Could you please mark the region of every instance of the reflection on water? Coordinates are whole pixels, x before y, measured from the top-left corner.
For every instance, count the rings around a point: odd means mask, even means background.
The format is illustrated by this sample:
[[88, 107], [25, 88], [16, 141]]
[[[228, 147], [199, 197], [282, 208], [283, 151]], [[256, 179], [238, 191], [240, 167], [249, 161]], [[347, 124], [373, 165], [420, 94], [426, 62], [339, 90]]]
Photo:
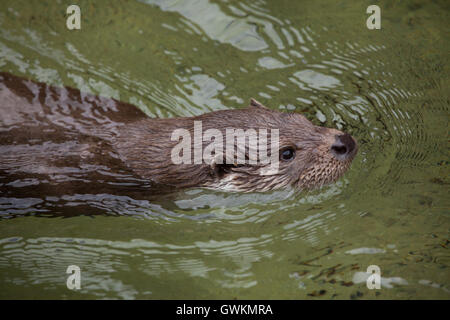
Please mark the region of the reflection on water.
[[[344, 130], [356, 137], [361, 148], [348, 174], [336, 184], [307, 193], [231, 194], [193, 189], [176, 195], [152, 198], [132, 188], [142, 183], [125, 172], [113, 172], [102, 162], [89, 167], [74, 163], [64, 167], [53, 167], [52, 181], [42, 175], [39, 152], [51, 153], [56, 160], [61, 153], [82, 152], [87, 147], [69, 139], [63, 143], [50, 140], [46, 132], [37, 136], [34, 155], [26, 160], [27, 173], [0, 174], [0, 269], [1, 297], [88, 298], [416, 298], [449, 298], [448, 213], [448, 85], [448, 38], [445, 33], [449, 17], [444, 2], [404, 1], [397, 3], [382, 0], [382, 30], [368, 31], [365, 25], [367, 3], [317, 1], [307, 3], [290, 1], [175, 1], [145, 0], [114, 3], [81, 1], [82, 31], [72, 32], [65, 29], [66, 0], [47, 6], [38, 1], [6, 1], [0, 10], [0, 70], [58, 86], [74, 86], [87, 94], [91, 93], [134, 104], [151, 117], [191, 116], [213, 110], [242, 107], [252, 96], [272, 108], [303, 113], [315, 123]], [[65, 286], [67, 265], [78, 264], [82, 270], [82, 291], [70, 292]], [[366, 289], [366, 268], [373, 263], [381, 267], [383, 289], [377, 292]], [[2, 144], [2, 170], [9, 166], [25, 146]], [[100, 180], [116, 184], [116, 193], [89, 185]], [[11, 125], [20, 125], [23, 121], [12, 112], [0, 118]], [[53, 181], [72, 188], [48, 189]]]
[[258, 34], [254, 19], [246, 18], [246, 14], [233, 6], [229, 7], [235, 9], [234, 16], [228, 15], [222, 11], [218, 4], [209, 2], [208, 0], [199, 0], [191, 1], [189, 4], [176, 1], [153, 0], [145, 1], [141, 2], [156, 5], [164, 11], [176, 12], [188, 20], [183, 19], [179, 20], [186, 23], [186, 26], [199, 35], [205, 34], [208, 38], [224, 43], [228, 43], [243, 51], [258, 51], [267, 48], [268, 46], [264, 39]]

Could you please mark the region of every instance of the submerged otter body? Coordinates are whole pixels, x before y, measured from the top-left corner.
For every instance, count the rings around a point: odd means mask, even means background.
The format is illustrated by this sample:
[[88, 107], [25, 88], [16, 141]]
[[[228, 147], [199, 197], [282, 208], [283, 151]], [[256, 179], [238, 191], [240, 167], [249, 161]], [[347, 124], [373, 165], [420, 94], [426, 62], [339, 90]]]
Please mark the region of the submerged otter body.
[[[357, 144], [351, 136], [335, 129], [315, 126], [302, 115], [295, 113], [283, 113], [269, 109], [252, 99], [249, 107], [242, 109], [213, 111], [199, 116], [165, 119], [149, 118], [134, 106], [114, 100], [86, 94], [72, 88], [57, 88], [16, 77], [7, 73], [0, 73], [0, 171], [2, 182], [0, 190], [6, 186], [17, 185], [25, 179], [36, 179], [37, 190], [42, 193], [63, 188], [68, 192], [93, 183], [102, 185], [97, 189], [116, 187], [119, 191], [136, 186], [147, 186], [152, 191], [164, 188], [175, 189], [197, 187], [243, 192], [266, 191], [283, 188], [310, 189], [335, 181], [347, 170], [357, 151]], [[199, 123], [203, 131], [212, 130], [223, 137], [223, 142], [219, 138], [187, 141], [193, 149], [198, 146], [203, 151], [215, 144], [226, 145], [227, 129], [234, 128], [246, 132], [267, 133], [267, 141], [258, 137], [258, 148], [265, 147], [270, 157], [278, 160], [276, 170], [269, 168], [270, 164], [257, 160], [249, 161], [254, 156], [248, 143], [242, 148], [246, 163], [239, 162], [225, 147], [223, 153], [211, 152], [211, 157], [189, 162], [173, 163], [174, 151], [181, 142], [173, 135], [177, 129], [195, 136]], [[272, 149], [276, 137], [278, 149]], [[232, 142], [238, 144], [238, 139]]]

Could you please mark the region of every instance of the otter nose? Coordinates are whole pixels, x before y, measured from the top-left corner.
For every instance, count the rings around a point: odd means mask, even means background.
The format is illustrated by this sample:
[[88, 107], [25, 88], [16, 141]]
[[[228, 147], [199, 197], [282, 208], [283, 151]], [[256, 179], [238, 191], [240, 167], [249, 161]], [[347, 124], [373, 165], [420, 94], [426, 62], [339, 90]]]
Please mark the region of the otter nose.
[[346, 133], [345, 134], [337, 136], [335, 136], [335, 141], [331, 147], [331, 150], [337, 159], [342, 160], [346, 160], [354, 155], [354, 152], [356, 148], [356, 143], [352, 136]]

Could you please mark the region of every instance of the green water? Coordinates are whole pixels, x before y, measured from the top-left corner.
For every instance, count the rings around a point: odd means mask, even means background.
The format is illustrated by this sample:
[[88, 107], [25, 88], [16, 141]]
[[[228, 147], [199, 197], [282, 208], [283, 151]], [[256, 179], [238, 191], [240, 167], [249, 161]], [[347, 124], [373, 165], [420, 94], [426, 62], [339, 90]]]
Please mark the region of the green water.
[[[240, 299], [450, 299], [448, 127], [449, 112], [449, 35], [450, 7], [448, 1], [207, 1], [75, 1], [81, 8], [81, 30], [67, 30], [65, 8], [74, 1], [1, 1], [0, 7], [0, 70], [55, 85], [66, 85], [135, 104], [151, 116], [163, 117], [193, 115], [219, 109], [243, 107], [252, 96], [272, 108], [300, 112], [315, 123], [344, 130], [358, 139], [360, 150], [348, 173], [337, 183], [317, 191], [295, 195], [279, 192], [264, 194], [239, 194], [192, 190], [175, 197], [162, 198], [155, 202], [110, 195], [67, 195], [66, 207], [90, 202], [85, 215], [68, 218], [33, 217], [34, 212], [53, 209], [49, 199], [24, 198], [19, 194], [0, 194], [0, 298], [19, 298]], [[379, 265], [383, 277], [381, 290], [369, 290], [361, 275], [369, 265]], [[381, 9], [381, 30], [367, 30], [366, 7], [377, 3]], [[73, 292], [66, 287], [68, 265], [78, 265], [81, 269], [81, 289]], [[106, 208], [108, 215], [91, 217], [96, 207]]]

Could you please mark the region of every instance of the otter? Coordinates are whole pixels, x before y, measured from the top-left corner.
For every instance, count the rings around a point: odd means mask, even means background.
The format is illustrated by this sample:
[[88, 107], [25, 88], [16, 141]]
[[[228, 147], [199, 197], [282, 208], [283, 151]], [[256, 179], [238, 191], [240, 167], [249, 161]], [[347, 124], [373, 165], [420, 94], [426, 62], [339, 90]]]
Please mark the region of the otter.
[[[301, 114], [293, 112], [281, 112], [268, 108], [254, 99], [250, 99], [250, 105], [242, 109], [219, 110], [192, 117], [179, 117], [163, 119], [149, 117], [133, 105], [116, 100], [84, 93], [70, 87], [56, 87], [14, 76], [10, 73], [0, 72], [0, 168], [1, 190], [6, 193], [5, 186], [17, 185], [21, 181], [37, 181], [26, 187], [43, 194], [64, 188], [73, 191], [75, 187], [84, 188], [91, 183], [102, 184], [97, 190], [108, 187], [116, 187], [123, 190], [135, 186], [150, 186], [150, 190], [179, 189], [196, 187], [239, 192], [262, 192], [284, 188], [293, 188], [299, 190], [316, 188], [333, 182], [340, 178], [349, 167], [357, 152], [357, 142], [352, 136], [336, 129], [316, 126]], [[247, 162], [238, 163], [232, 155], [211, 153], [211, 157], [200, 162], [174, 164], [173, 159], [174, 151], [181, 140], [172, 138], [175, 130], [182, 129], [195, 136], [195, 123], [201, 123], [203, 132], [212, 129], [226, 137], [226, 129], [232, 128], [262, 132], [277, 132], [277, 150], [270, 149], [276, 135], [269, 133], [265, 148], [269, 155], [278, 159], [277, 170], [268, 170], [269, 163], [251, 162], [250, 146], [243, 154]], [[217, 139], [199, 141], [203, 150], [213, 143], [218, 143]], [[196, 142], [190, 141], [192, 148]], [[225, 139], [220, 145], [226, 145]]]

